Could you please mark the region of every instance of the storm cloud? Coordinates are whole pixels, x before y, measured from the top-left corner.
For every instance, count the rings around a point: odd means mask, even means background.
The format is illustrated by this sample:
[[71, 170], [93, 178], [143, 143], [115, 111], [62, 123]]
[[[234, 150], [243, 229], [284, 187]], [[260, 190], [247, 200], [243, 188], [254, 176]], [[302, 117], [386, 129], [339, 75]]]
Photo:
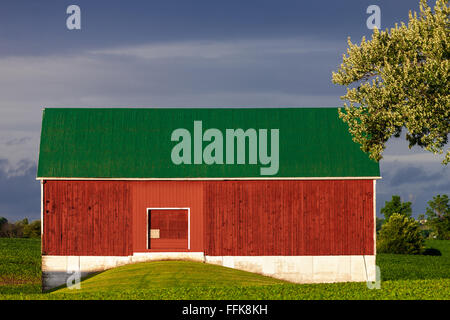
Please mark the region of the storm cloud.
[[32, 161], [24, 160], [18, 163], [18, 167], [13, 171], [7, 170], [10, 166], [7, 159], [0, 159], [0, 217], [4, 217], [11, 221], [15, 221], [27, 216], [31, 220], [40, 219], [40, 182], [36, 180], [36, 166]]

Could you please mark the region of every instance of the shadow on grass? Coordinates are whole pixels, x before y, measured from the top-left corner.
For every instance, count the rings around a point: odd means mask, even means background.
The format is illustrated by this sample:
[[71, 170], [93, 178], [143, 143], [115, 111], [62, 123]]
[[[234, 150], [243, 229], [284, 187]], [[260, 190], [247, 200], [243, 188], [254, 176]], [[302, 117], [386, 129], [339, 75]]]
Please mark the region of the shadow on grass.
[[424, 253], [423, 251], [422, 255], [435, 256], [442, 256], [442, 254], [440, 250], [433, 248], [425, 248]]
[[[54, 292], [61, 289], [68, 288], [66, 284], [64, 284], [59, 286], [58, 286], [54, 288], [47, 290], [44, 291], [42, 288], [42, 293], [46, 294]], [[94, 272], [87, 275], [83, 277], [81, 277], [80, 282], [81, 283], [86, 280], [102, 273], [108, 270], [103, 270], [105, 271]]]

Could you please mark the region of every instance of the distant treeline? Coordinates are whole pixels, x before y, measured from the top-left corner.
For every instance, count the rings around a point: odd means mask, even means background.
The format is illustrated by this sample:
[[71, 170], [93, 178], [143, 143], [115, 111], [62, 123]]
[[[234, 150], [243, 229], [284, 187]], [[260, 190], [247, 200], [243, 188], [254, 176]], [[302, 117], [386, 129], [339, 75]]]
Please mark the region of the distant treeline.
[[[425, 211], [425, 214], [419, 214], [417, 221], [420, 227], [422, 235], [426, 238], [442, 240], [450, 240], [450, 199], [447, 194], [441, 195], [439, 194], [435, 196], [434, 195], [432, 200], [428, 201], [428, 206]], [[376, 225], [377, 233], [381, 230], [383, 225], [388, 222], [391, 216], [395, 213], [397, 213], [401, 215], [412, 219], [412, 202], [403, 202], [399, 195], [393, 195], [391, 201], [386, 201], [385, 206], [381, 208], [381, 212], [385, 217], [386, 219], [376, 218]]]
[[39, 238], [41, 235], [41, 224], [40, 220], [36, 220], [30, 223], [27, 218], [13, 223], [8, 221], [5, 217], [0, 217], [0, 237], [17, 238]]

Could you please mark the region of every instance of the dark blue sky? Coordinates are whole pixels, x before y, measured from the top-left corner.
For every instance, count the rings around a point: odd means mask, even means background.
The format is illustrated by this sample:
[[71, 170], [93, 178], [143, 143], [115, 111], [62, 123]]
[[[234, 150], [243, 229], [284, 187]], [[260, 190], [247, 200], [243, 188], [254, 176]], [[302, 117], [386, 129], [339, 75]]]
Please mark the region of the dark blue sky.
[[[360, 38], [371, 33], [364, 24], [367, 17], [366, 8], [371, 4], [378, 4], [382, 9], [382, 28], [391, 27], [397, 21], [407, 19], [409, 9], [418, 10], [418, 0], [374, 1], [357, 0], [335, 1], [276, 1], [272, 0], [228, 1], [203, 0], [199, 1], [175, 1], [171, 0], [159, 1], [144, 0], [124, 1], [110, 0], [34, 1], [12, 0], [2, 2], [0, 6], [1, 36], [2, 44], [0, 51], [2, 55], [35, 55], [63, 53], [72, 53], [82, 50], [120, 45], [124, 46], [151, 43], [209, 40], [217, 41], [230, 40], [308, 37], [318, 39], [324, 42], [332, 40], [345, 41], [347, 36]], [[82, 11], [82, 31], [74, 32], [65, 29], [66, 9], [69, 4], [78, 4]]]
[[[358, 43], [363, 35], [370, 37], [371, 31], [366, 27], [367, 7], [374, 3], [381, 7], [381, 28], [392, 27], [395, 22], [408, 21], [408, 10], [418, 10], [419, 0], [373, 1], [356, 0], [348, 1], [180, 1], [54, 0], [42, 1], [5, 0], [0, 2], [0, 215], [14, 221], [24, 217], [39, 218], [40, 205], [39, 184], [35, 179], [42, 106], [91, 106], [214, 107], [241, 106], [300, 107], [341, 106], [345, 88], [331, 84], [331, 72], [337, 70], [347, 46], [346, 41], [348, 36]], [[438, 193], [450, 193], [450, 176], [448, 168], [441, 165], [439, 158], [415, 148], [411, 150], [400, 140], [392, 140], [380, 164], [383, 178], [378, 184], [377, 211], [394, 192], [412, 201], [415, 215], [422, 213], [428, 200]], [[66, 27], [66, 9], [71, 3], [81, 7], [82, 29], [70, 31]]]

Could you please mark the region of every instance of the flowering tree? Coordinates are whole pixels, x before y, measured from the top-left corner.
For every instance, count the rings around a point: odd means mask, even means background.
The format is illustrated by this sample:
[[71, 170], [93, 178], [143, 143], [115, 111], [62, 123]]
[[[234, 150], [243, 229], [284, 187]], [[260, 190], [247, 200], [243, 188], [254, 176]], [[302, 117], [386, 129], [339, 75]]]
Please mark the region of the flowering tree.
[[[450, 71], [449, 59], [450, 55], [450, 32], [448, 0], [437, 0], [433, 11], [428, 5], [426, 0], [421, 0], [419, 17], [415, 14], [409, 13], [409, 22], [385, 31], [374, 30], [371, 41], [363, 38], [360, 45], [354, 44], [349, 39], [347, 52], [338, 71], [332, 74], [333, 83], [348, 86], [347, 93], [341, 98], [347, 101], [339, 111], [339, 115], [347, 124], [355, 142], [359, 143], [363, 151], [370, 153], [370, 157], [377, 161], [381, 159], [385, 144], [392, 136], [399, 137], [402, 131], [406, 128], [406, 138], [409, 142], [409, 147], [418, 145], [433, 153], [443, 153], [450, 129]], [[450, 149], [447, 148], [443, 164], [450, 162]]]

